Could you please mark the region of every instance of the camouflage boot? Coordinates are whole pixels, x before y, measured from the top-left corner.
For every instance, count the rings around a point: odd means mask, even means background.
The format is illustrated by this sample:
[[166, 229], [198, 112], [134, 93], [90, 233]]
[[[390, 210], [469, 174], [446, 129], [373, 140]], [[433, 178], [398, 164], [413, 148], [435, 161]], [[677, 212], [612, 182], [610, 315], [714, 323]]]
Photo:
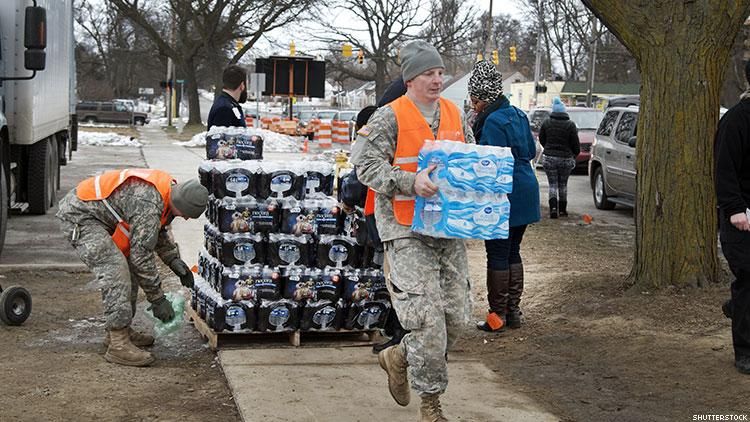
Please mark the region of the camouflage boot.
[[446, 422], [449, 420], [443, 415], [439, 399], [440, 394], [429, 394], [421, 397], [422, 400], [420, 408], [421, 422]]
[[147, 366], [154, 362], [155, 358], [148, 352], [142, 350], [133, 345], [130, 339], [129, 328], [122, 328], [124, 329], [110, 331], [110, 337], [111, 341], [104, 357], [108, 362], [129, 366]]
[[[145, 347], [153, 345], [155, 340], [153, 336], [146, 334], [141, 333], [130, 328], [129, 329], [129, 336], [130, 340], [135, 346], [140, 347]], [[108, 330], [104, 342], [105, 346], [109, 346], [111, 341], [109, 332]]]
[[407, 376], [407, 369], [408, 365], [403, 348], [399, 345], [395, 345], [387, 348], [378, 354], [378, 360], [381, 367], [388, 374], [388, 384], [390, 393], [398, 405], [402, 406], [407, 406], [410, 401], [410, 389]]

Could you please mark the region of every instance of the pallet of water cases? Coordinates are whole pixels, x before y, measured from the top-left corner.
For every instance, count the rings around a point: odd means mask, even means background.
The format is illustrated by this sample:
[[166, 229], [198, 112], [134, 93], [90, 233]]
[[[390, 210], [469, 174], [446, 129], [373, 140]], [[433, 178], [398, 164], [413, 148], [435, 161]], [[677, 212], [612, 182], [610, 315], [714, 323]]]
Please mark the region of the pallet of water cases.
[[317, 344], [334, 343], [339, 347], [369, 346], [378, 341], [381, 337], [378, 330], [351, 330], [341, 329], [333, 331], [303, 331], [299, 330], [274, 332], [217, 332], [208, 325], [188, 303], [186, 307], [186, 313], [189, 319], [200, 334], [208, 342], [209, 348], [213, 351], [228, 345], [237, 346], [250, 344], [271, 343], [277, 342], [281, 339], [287, 339], [292, 346], [297, 347], [301, 345], [303, 337]]

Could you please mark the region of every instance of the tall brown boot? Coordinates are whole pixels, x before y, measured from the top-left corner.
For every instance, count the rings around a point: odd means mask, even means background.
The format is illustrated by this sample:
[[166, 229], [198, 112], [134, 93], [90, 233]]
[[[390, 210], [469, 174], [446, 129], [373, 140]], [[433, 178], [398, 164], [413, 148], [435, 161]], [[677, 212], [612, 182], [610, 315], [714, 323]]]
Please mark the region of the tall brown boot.
[[389, 390], [394, 400], [401, 406], [407, 406], [410, 401], [410, 387], [408, 382], [407, 371], [408, 364], [403, 346], [401, 344], [389, 347], [378, 354], [378, 360], [381, 368], [387, 372]]
[[524, 269], [522, 263], [510, 264], [509, 293], [507, 319], [508, 326], [513, 329], [521, 327], [522, 323], [523, 315], [520, 309], [520, 304], [521, 298], [524, 288]]
[[109, 362], [129, 366], [147, 366], [154, 362], [155, 358], [148, 352], [142, 350], [133, 345], [130, 339], [129, 327], [118, 330], [110, 330], [110, 343], [104, 358]]
[[506, 308], [508, 303], [509, 291], [509, 284], [510, 270], [491, 270], [487, 269], [487, 284], [489, 309], [486, 321], [477, 324], [477, 328], [484, 331], [496, 332], [500, 332], [504, 330], [506, 325]]
[[421, 404], [420, 408], [421, 422], [446, 422], [449, 420], [443, 415], [439, 399], [440, 394], [429, 394], [421, 396]]
[[[141, 333], [129, 327], [129, 333], [130, 339], [133, 344], [138, 347], [145, 347], [153, 345], [155, 340], [154, 337], [148, 334]], [[104, 342], [105, 346], [109, 346], [111, 341], [109, 332], [108, 330]]]

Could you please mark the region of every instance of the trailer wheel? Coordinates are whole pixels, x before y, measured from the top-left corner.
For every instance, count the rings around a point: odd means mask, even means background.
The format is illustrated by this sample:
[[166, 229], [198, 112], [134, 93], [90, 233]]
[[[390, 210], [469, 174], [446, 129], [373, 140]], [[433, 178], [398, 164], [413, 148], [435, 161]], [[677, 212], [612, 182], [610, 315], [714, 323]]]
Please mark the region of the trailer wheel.
[[6, 182], [4, 166], [0, 162], [0, 254], [2, 251], [6, 235], [8, 220], [8, 204], [9, 198], [8, 191], [8, 187]]
[[32, 302], [30, 293], [24, 288], [17, 286], [12, 286], [2, 291], [0, 295], [0, 318], [5, 324], [14, 326], [21, 325], [30, 315], [32, 307]]
[[30, 146], [28, 153], [29, 157], [27, 169], [27, 176], [29, 212], [32, 214], [43, 215], [51, 207], [55, 200], [56, 170], [57, 165], [55, 155], [54, 148], [50, 139], [45, 139]]

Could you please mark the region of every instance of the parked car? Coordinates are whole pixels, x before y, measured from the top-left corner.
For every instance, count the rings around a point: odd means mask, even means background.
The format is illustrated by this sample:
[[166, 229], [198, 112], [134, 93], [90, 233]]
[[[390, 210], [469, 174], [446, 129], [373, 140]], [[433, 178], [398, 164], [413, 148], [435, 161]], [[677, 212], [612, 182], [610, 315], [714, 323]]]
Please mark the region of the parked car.
[[[607, 109], [596, 133], [589, 164], [589, 173], [595, 207], [599, 209], [611, 210], [617, 205], [633, 208], [636, 198], [636, 160], [637, 128], [639, 113], [639, 106], [613, 107]], [[720, 107], [719, 115], [720, 119], [727, 110]]]
[[88, 124], [99, 123], [113, 123], [143, 125], [149, 122], [149, 116], [145, 113], [134, 111], [132, 107], [125, 103], [121, 102], [98, 102], [88, 101], [86, 102], [79, 102], [76, 107], [76, 112], [80, 120]]
[[[591, 154], [591, 146], [594, 140], [594, 135], [601, 120], [603, 115], [602, 111], [596, 108], [576, 107], [567, 107], [566, 110], [570, 118], [577, 125], [580, 144], [580, 152], [576, 158], [576, 170], [582, 170], [587, 168], [589, 159]], [[551, 114], [551, 108], [546, 107], [532, 109], [528, 114], [532, 132], [538, 143], [538, 133], [542, 123]]]
[[636, 144], [639, 107], [614, 107], [608, 108], [597, 130], [589, 164], [589, 172], [595, 208], [608, 210], [613, 209], [617, 204], [628, 207], [634, 207], [636, 192]]

